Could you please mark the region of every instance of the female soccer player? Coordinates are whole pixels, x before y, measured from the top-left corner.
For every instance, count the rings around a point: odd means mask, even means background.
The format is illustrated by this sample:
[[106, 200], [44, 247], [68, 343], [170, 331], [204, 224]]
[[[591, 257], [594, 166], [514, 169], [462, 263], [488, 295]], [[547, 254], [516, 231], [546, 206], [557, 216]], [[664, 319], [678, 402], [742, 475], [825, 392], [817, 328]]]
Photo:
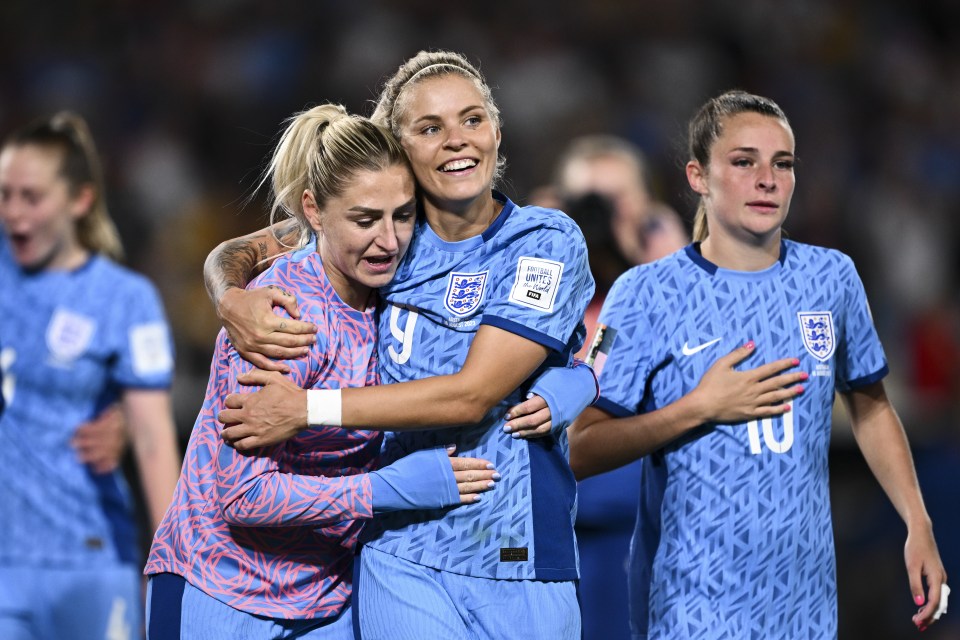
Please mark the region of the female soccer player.
[[[781, 232], [794, 189], [795, 138], [784, 113], [771, 100], [735, 90], [708, 101], [690, 122], [690, 159], [685, 168], [691, 188], [700, 195], [693, 245], [661, 261], [632, 269], [617, 280], [601, 311], [602, 397], [571, 426], [572, 465], [579, 475], [589, 475], [599, 466], [643, 456], [642, 495], [632, 548], [630, 583], [632, 633], [638, 638], [837, 637], [836, 582], [828, 486], [827, 458], [834, 393], [839, 390], [847, 406], [856, 439], [877, 478], [907, 525], [906, 562], [911, 591], [919, 610], [913, 621], [921, 630], [932, 622], [946, 578], [918, 486], [904, 430], [881, 384], [888, 367], [871, 319], [862, 285], [850, 259], [839, 252], [785, 240]], [[693, 389], [718, 349], [754, 341], [757, 355], [798, 354], [800, 368], [809, 374], [804, 390], [781, 417], [727, 421], [662, 423], [660, 429], [637, 430], [638, 414], [670, 404]]]
[[[286, 442], [243, 455], [224, 444], [216, 417], [229, 393], [238, 391], [237, 375], [252, 368], [235, 352], [224, 332], [218, 338], [206, 400], [195, 425], [172, 506], [157, 533], [145, 572], [151, 575], [148, 622], [150, 638], [353, 638], [353, 628], [348, 606], [355, 547], [363, 521], [378, 512], [411, 507], [439, 509], [479, 501], [478, 493], [489, 488], [497, 476], [486, 460], [449, 457], [445, 446], [426, 448], [374, 471], [383, 441], [380, 432], [324, 427], [313, 428]], [[415, 214], [414, 180], [404, 151], [389, 132], [334, 105], [322, 105], [292, 118], [276, 149], [269, 171], [277, 208], [294, 215], [301, 229], [316, 236], [305, 248], [279, 258], [252, 286], [275, 286], [296, 292], [304, 303], [303, 315], [321, 329], [308, 357], [289, 363], [293, 383], [307, 388], [372, 385], [378, 382], [374, 349], [376, 289], [390, 281], [411, 240]]]
[[78, 426], [118, 399], [126, 415], [152, 527], [156, 527], [169, 503], [177, 477], [178, 454], [169, 391], [173, 367], [172, 347], [159, 296], [149, 281], [116, 264], [123, 251], [106, 206], [100, 163], [87, 125], [77, 114], [62, 112], [24, 127], [7, 138], [0, 151], [0, 218], [6, 238], [0, 240], [0, 327], [5, 408], [0, 419], [0, 481], [5, 515], [0, 520], [0, 637], [12, 639], [128, 637], [140, 629], [141, 594], [140, 561], [128, 492], [119, 471], [103, 472], [81, 461], [71, 442]]

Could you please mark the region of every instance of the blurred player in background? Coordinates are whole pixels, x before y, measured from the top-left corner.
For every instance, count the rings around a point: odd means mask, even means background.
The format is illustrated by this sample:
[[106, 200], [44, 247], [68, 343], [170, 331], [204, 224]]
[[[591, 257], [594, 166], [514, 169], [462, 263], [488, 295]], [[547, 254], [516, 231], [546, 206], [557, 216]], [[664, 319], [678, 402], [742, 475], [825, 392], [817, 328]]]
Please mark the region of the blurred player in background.
[[76, 114], [62, 112], [17, 131], [6, 139], [0, 152], [0, 216], [5, 234], [2, 244], [12, 259], [0, 259], [0, 333], [3, 337], [3, 388], [5, 408], [0, 421], [0, 480], [4, 517], [0, 519], [0, 637], [11, 640], [51, 638], [92, 639], [138, 637], [141, 625], [141, 562], [128, 490], [119, 471], [101, 472], [111, 464], [83, 463], [72, 443], [79, 426], [118, 400], [128, 425], [152, 528], [158, 524], [173, 492], [179, 461], [169, 393], [173, 368], [172, 345], [158, 294], [147, 280], [116, 264], [123, 251], [107, 211], [100, 163], [87, 124]]
[[[228, 394], [239, 390], [238, 375], [250, 369], [222, 331], [218, 339], [206, 398], [192, 434], [172, 506], [157, 532], [145, 572], [151, 576], [148, 603], [148, 638], [263, 639], [295, 637], [350, 640], [354, 635], [350, 604], [355, 549], [363, 522], [377, 513], [409, 508], [445, 508], [473, 502], [498, 477], [486, 460], [450, 457], [444, 447], [420, 450], [376, 471], [383, 437], [380, 432], [319, 426], [281, 444], [243, 455], [223, 442], [217, 417]], [[376, 289], [390, 281], [411, 240], [416, 212], [414, 180], [406, 155], [391, 133], [334, 105], [320, 105], [291, 118], [273, 156], [267, 177], [273, 184], [273, 210], [292, 215], [302, 236], [311, 238], [305, 247], [278, 258], [251, 286], [293, 290], [303, 303], [303, 318], [321, 328], [307, 358], [287, 362], [292, 381], [305, 388], [376, 385]]]
[[[885, 393], [886, 360], [871, 319], [862, 284], [850, 259], [841, 253], [782, 239], [781, 231], [794, 189], [795, 138], [783, 112], [771, 100], [741, 92], [729, 92], [707, 102], [690, 123], [688, 182], [700, 198], [692, 246], [657, 262], [632, 269], [614, 284], [600, 316], [601, 399], [571, 427], [572, 464], [579, 477], [642, 457], [641, 500], [631, 552], [630, 586], [632, 634], [643, 639], [778, 637], [832, 638], [837, 636], [836, 583], [827, 468], [832, 404], [838, 390], [846, 403], [857, 442], [875, 475], [907, 526], [906, 563], [912, 597], [919, 609], [913, 621], [922, 631], [933, 621], [946, 578], [920, 492], [903, 428]], [[664, 422], [657, 428], [637, 429], [643, 414], [674, 402], [693, 389], [719, 349], [746, 343], [759, 357], [795, 353], [808, 379], [803, 390], [782, 417]]]

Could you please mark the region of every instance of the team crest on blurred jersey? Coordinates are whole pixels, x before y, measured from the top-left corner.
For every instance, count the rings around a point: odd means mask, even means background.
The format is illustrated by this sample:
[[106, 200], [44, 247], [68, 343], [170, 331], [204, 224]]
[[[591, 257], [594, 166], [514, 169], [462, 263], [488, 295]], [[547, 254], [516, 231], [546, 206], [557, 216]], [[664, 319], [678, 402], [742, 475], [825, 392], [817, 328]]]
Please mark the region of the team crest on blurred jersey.
[[464, 317], [477, 309], [482, 300], [488, 271], [478, 273], [462, 273], [452, 272], [449, 277], [448, 286], [445, 298], [445, 307], [457, 316]]
[[76, 359], [88, 348], [96, 327], [95, 319], [63, 309], [56, 309], [46, 331], [46, 343], [54, 359], [59, 362], [66, 363]]
[[834, 354], [836, 344], [832, 313], [828, 311], [814, 311], [812, 312], [798, 312], [798, 316], [804, 345], [808, 352], [820, 361], [826, 361]]

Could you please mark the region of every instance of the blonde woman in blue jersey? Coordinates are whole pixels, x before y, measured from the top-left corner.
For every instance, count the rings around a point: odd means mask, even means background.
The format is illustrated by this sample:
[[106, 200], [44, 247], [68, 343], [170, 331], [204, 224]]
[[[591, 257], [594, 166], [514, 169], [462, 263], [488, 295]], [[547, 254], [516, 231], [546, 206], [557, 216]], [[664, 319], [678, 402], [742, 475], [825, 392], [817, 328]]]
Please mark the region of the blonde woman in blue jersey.
[[119, 472], [100, 472], [94, 465], [83, 463], [71, 443], [79, 426], [119, 399], [129, 428], [152, 527], [159, 523], [173, 493], [179, 463], [169, 390], [173, 370], [172, 347], [159, 296], [148, 280], [114, 263], [123, 254], [119, 239], [107, 212], [99, 161], [86, 123], [76, 114], [63, 112], [25, 127], [8, 137], [0, 151], [0, 219], [5, 237], [0, 239], [11, 259], [0, 261], [0, 332], [3, 336], [3, 392], [5, 405], [0, 422], [0, 477], [5, 515], [0, 519], [0, 637], [9, 640], [132, 638], [140, 634], [140, 562], [128, 491]]
[[[849, 413], [854, 434], [868, 464], [907, 526], [905, 557], [911, 594], [919, 610], [912, 622], [923, 631], [946, 607], [946, 578], [917, 481], [905, 432], [882, 387], [888, 366], [870, 316], [862, 284], [850, 259], [841, 253], [784, 239], [781, 231], [794, 192], [795, 141], [785, 114], [769, 99], [734, 90], [708, 101], [691, 121], [687, 181], [700, 198], [692, 245], [662, 260], [630, 270], [618, 279], [604, 305], [595, 343], [603, 396], [571, 426], [572, 465], [580, 477], [643, 457], [642, 494], [631, 552], [631, 632], [638, 639], [834, 638], [837, 634], [836, 583], [827, 469], [832, 403], [839, 391]], [[794, 353], [806, 378], [803, 391], [781, 416], [710, 418], [706, 407], [691, 393], [717, 352], [746, 342], [758, 358]]]

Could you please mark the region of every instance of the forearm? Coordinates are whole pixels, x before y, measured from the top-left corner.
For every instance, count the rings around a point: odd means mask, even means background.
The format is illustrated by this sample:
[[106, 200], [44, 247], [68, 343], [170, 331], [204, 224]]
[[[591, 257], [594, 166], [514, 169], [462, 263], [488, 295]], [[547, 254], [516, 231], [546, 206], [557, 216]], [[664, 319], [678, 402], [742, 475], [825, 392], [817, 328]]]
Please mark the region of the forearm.
[[335, 477], [312, 476], [281, 473], [274, 469], [237, 483], [235, 476], [217, 474], [217, 488], [223, 517], [228, 524], [236, 526], [322, 526], [347, 520], [368, 519], [373, 515], [372, 497], [370, 479], [367, 474]]
[[907, 438], [901, 422], [894, 408], [888, 403], [884, 403], [869, 415], [858, 418], [853, 426], [853, 432], [859, 447], [873, 474], [897, 511], [909, 528], [917, 526], [930, 527], [930, 519], [924, 504]]
[[217, 307], [225, 292], [232, 288], [244, 288], [253, 278], [270, 264], [270, 258], [280, 254], [297, 241], [297, 229], [295, 221], [284, 221], [266, 229], [244, 236], [222, 242], [207, 257], [204, 264], [204, 281], [208, 294]]
[[512, 333], [483, 324], [474, 338], [461, 370], [457, 373], [390, 385], [343, 390], [342, 425], [350, 427], [398, 430], [412, 430], [429, 427], [442, 427], [480, 422], [487, 413], [528, 379], [543, 364], [548, 352], [546, 347]]
[[618, 468], [660, 449], [682, 435], [706, 422], [709, 418], [695, 394], [690, 394], [663, 408], [648, 413], [616, 419], [602, 410], [592, 407], [587, 408], [568, 430], [571, 466], [577, 479], [582, 479]]
[[127, 418], [131, 431], [132, 445], [143, 490], [151, 526], [156, 529], [169, 506], [178, 479], [181, 462], [174, 424], [172, 420], [169, 397], [165, 392], [136, 392], [140, 395], [153, 393], [159, 396], [149, 401], [138, 410], [127, 410]]
[[409, 430], [453, 426], [480, 422], [489, 411], [503, 399], [492, 385], [485, 385], [478, 381], [471, 381], [457, 374], [395, 384], [342, 390], [342, 406], [343, 426], [350, 428], [364, 428], [398, 430]]

